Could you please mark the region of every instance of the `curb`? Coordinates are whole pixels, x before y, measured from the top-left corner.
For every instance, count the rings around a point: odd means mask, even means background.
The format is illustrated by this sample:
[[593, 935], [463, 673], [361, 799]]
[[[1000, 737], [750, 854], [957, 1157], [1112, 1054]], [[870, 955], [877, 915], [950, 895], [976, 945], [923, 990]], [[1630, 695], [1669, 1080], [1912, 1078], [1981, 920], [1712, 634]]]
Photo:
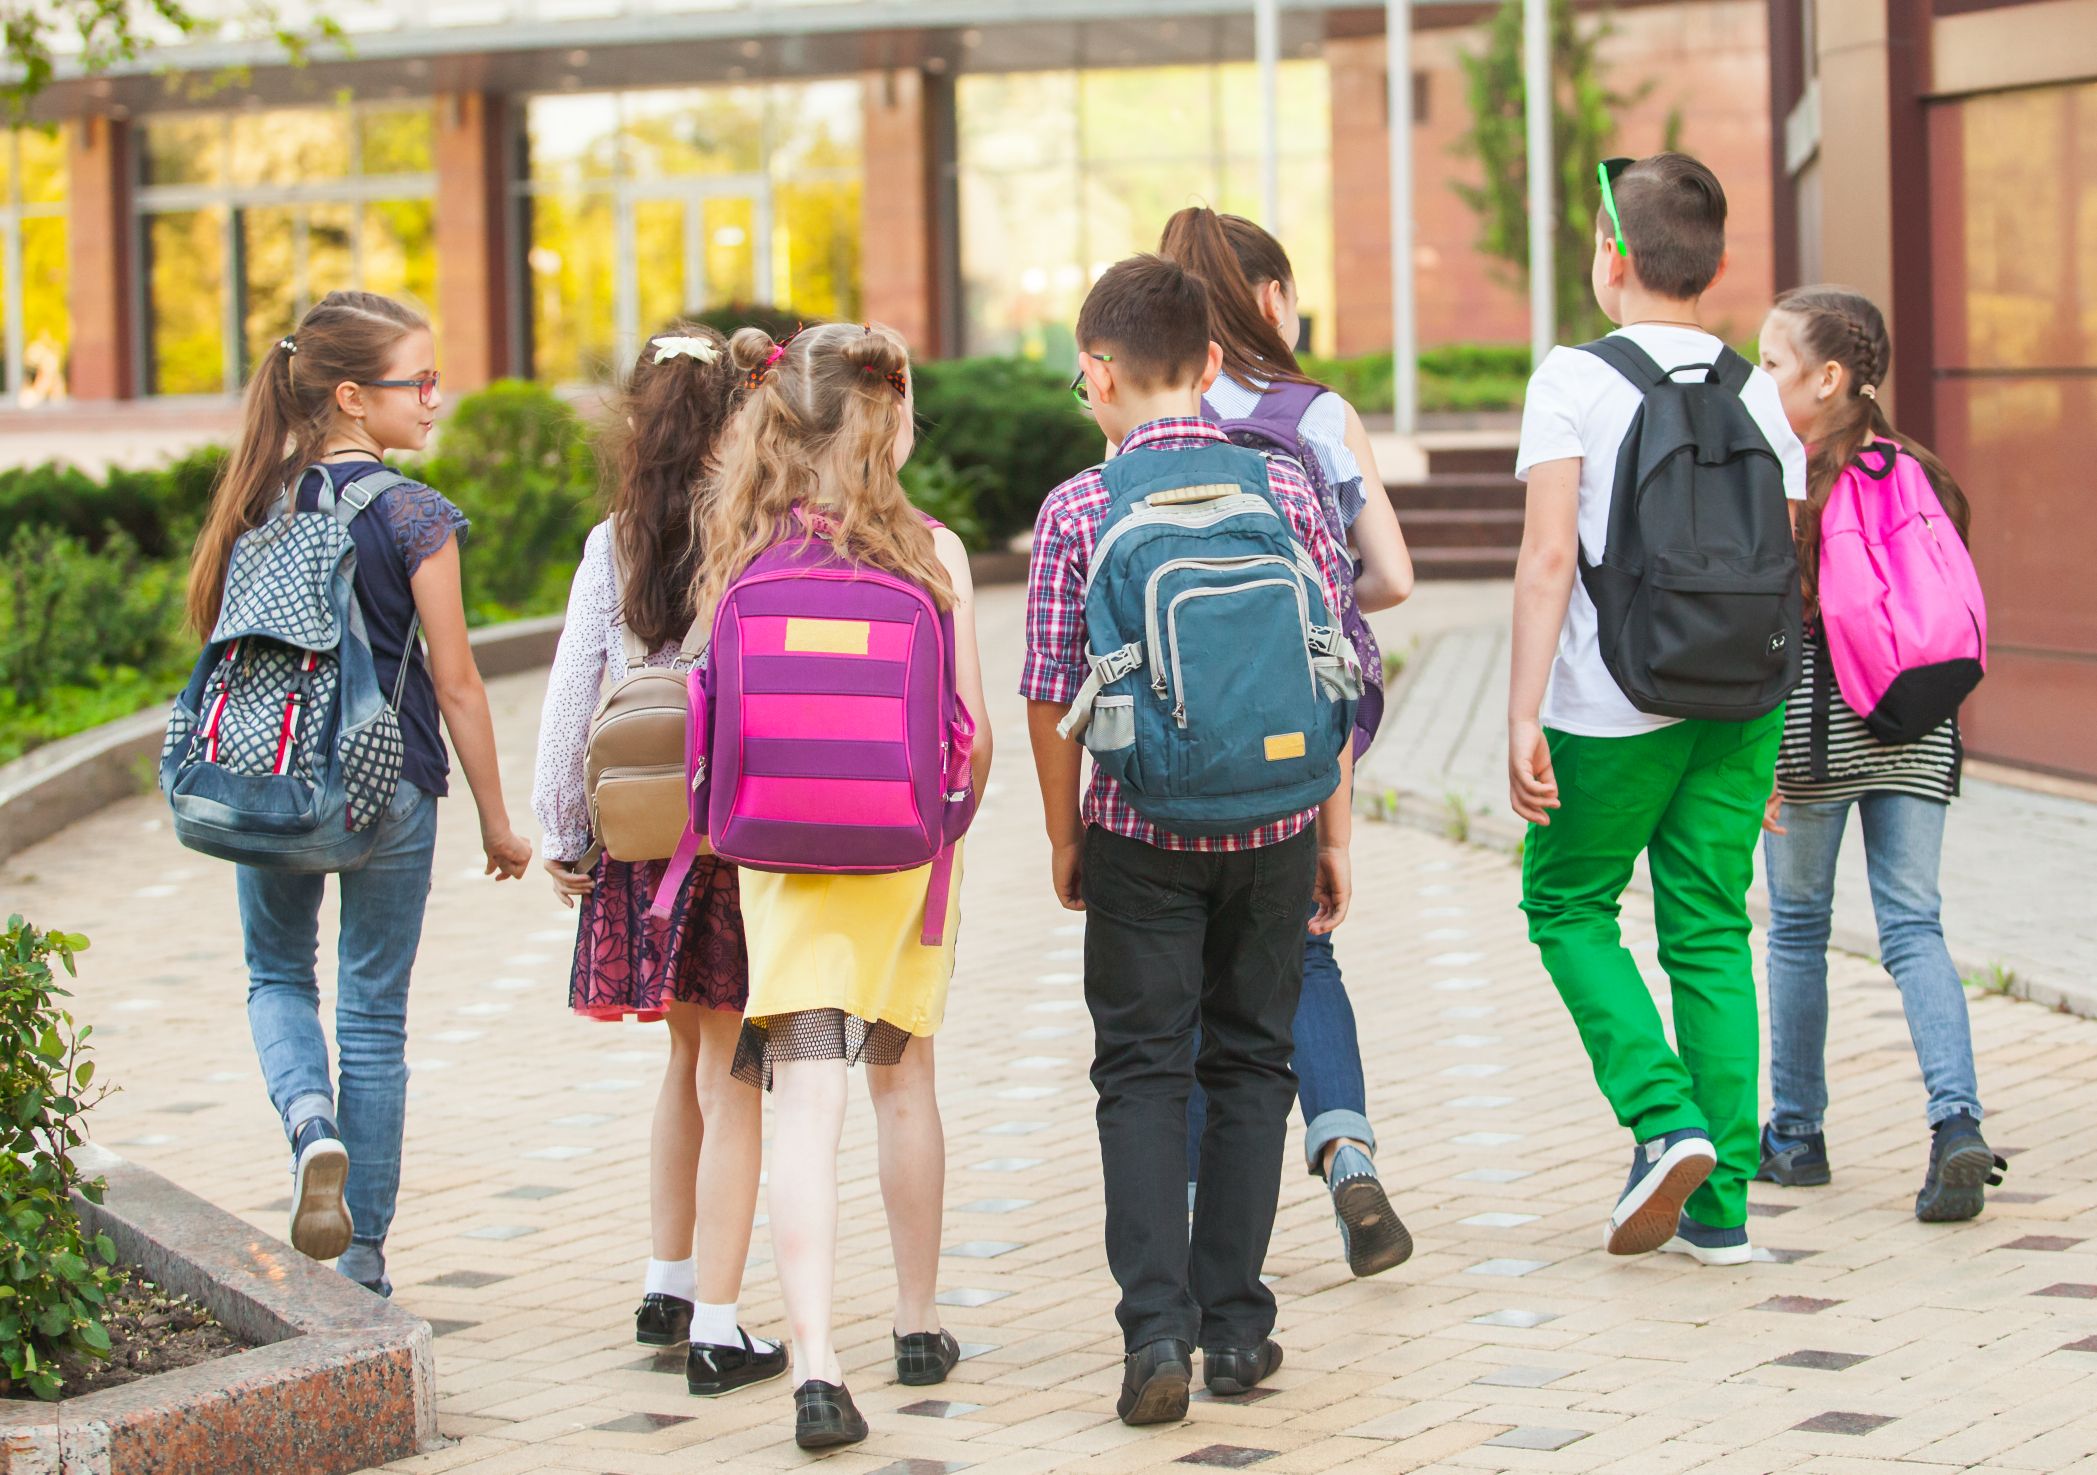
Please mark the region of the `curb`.
[[[141, 782], [140, 765], [157, 759], [165, 728], [165, 710], [155, 707], [56, 742], [0, 767], [0, 862], [98, 810], [150, 787], [150, 777]], [[502, 676], [550, 665], [564, 617], [558, 615], [504, 623], [475, 631], [471, 638], [476, 661], [484, 677]]]
[[201, 1302], [227, 1326], [258, 1345], [250, 1350], [55, 1404], [0, 1404], [0, 1468], [12, 1475], [101, 1475], [212, 1470], [215, 1475], [339, 1475], [407, 1457], [436, 1442], [434, 1366], [429, 1325], [144, 1168], [89, 1144], [75, 1154], [83, 1170], [105, 1177], [109, 1189], [103, 1206], [76, 1199], [85, 1231], [109, 1233], [123, 1262], [139, 1267], [153, 1282]]

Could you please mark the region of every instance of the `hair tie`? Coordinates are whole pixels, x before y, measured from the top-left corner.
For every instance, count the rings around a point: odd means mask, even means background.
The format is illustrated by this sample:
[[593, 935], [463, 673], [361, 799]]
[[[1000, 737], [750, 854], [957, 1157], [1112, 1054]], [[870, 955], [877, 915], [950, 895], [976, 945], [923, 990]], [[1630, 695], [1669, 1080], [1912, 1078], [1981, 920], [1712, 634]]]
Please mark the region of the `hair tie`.
[[1868, 399], [1876, 400], [1876, 387], [1870, 383], [1859, 386], [1858, 394]]
[[650, 340], [655, 351], [653, 363], [661, 364], [678, 357], [688, 357], [702, 364], [710, 364], [716, 360], [718, 350], [713, 342], [704, 338], [689, 336], [667, 335]]
[[277, 346], [288, 354], [295, 355], [297, 351], [297, 345], [293, 336], [288, 335], [278, 341]]
[[804, 328], [806, 324], [797, 324], [797, 328], [775, 344], [761, 365], [753, 369], [748, 376], [748, 383], [753, 388], [757, 387], [763, 379], [786, 354], [788, 347]]
[[863, 371], [870, 374], [879, 374], [901, 396], [907, 397], [908, 389], [907, 375], [900, 369], [884, 373], [871, 364], [862, 364]]

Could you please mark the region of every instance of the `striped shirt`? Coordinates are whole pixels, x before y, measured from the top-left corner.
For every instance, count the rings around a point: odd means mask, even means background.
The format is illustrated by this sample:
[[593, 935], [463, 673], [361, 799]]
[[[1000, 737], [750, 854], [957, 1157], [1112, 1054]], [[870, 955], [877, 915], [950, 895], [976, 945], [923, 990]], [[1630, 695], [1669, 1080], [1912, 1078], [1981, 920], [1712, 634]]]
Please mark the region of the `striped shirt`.
[[[1029, 700], [1068, 704], [1088, 676], [1084, 615], [1085, 574], [1112, 500], [1100, 467], [1093, 467], [1057, 487], [1045, 499], [1038, 515], [1031, 554], [1026, 621], [1026, 658], [1019, 690]], [[1315, 807], [1252, 831], [1217, 837], [1183, 836], [1157, 828], [1130, 806], [1118, 783], [1095, 766], [1080, 808], [1082, 821], [1166, 851], [1235, 852], [1277, 844], [1302, 832], [1317, 818]], [[1269, 486], [1293, 533], [1319, 568], [1329, 609], [1339, 609], [1338, 591], [1352, 579], [1345, 556], [1334, 541], [1313, 489], [1292, 460], [1278, 457], [1267, 461]], [[1167, 418], [1147, 423], [1130, 433], [1120, 450], [1183, 449], [1226, 440], [1215, 426], [1196, 418]]]
[[[1959, 792], [1963, 753], [1955, 716], [1913, 743], [1891, 744], [1878, 740], [1837, 689], [1823, 636], [1812, 630], [1803, 644], [1801, 680], [1787, 706], [1777, 765], [1778, 786], [1784, 801], [1798, 803], [1848, 802], [1870, 792], [1898, 792], [1946, 803]], [[1815, 709], [1824, 704], [1828, 715], [1824, 749], [1815, 750]], [[1824, 777], [1815, 778], [1816, 757], [1824, 758]], [[1827, 690], [1816, 690], [1824, 680]]]

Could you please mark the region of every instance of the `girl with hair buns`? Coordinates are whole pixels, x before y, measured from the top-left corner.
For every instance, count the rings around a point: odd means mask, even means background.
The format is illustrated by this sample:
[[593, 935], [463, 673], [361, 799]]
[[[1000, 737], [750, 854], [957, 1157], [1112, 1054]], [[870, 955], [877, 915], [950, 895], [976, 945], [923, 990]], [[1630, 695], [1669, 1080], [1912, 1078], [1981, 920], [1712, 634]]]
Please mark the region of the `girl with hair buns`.
[[[357, 555], [352, 591], [366, 627], [380, 690], [400, 692], [398, 715], [404, 751], [401, 780], [365, 863], [336, 877], [341, 911], [336, 986], [337, 1081], [331, 1081], [315, 966], [325, 876], [239, 866], [237, 889], [249, 983], [248, 1020], [270, 1097], [294, 1151], [291, 1244], [381, 1296], [391, 1295], [384, 1250], [398, 1195], [408, 1073], [405, 1061], [407, 997], [433, 871], [437, 800], [447, 793], [449, 767], [439, 723], [448, 732], [476, 802], [487, 873], [508, 880], [524, 873], [532, 847], [513, 830], [504, 804], [490, 706], [470, 648], [461, 594], [459, 548], [468, 520], [437, 490], [388, 476], [348, 527]], [[415, 310], [378, 294], [334, 291], [266, 352], [244, 396], [239, 439], [216, 488], [192, 557], [187, 611], [191, 626], [206, 640], [218, 622], [233, 544], [264, 521], [289, 487], [301, 512], [318, 508], [323, 481], [354, 504], [352, 485], [385, 471], [385, 454], [422, 451], [442, 403], [432, 330]]]
[[595, 851], [584, 770], [589, 729], [604, 686], [629, 668], [630, 652], [652, 667], [673, 665], [695, 617], [692, 580], [698, 561], [692, 509], [724, 430], [741, 402], [743, 383], [718, 332], [678, 321], [645, 342], [602, 441], [610, 514], [588, 534], [544, 701], [533, 805], [545, 834], [546, 868], [563, 903], [581, 908], [570, 988], [570, 1008], [587, 1018], [667, 1020], [670, 1049], [651, 1132], [650, 1251], [636, 1323], [636, 1341], [651, 1346], [687, 1345], [687, 1389], [711, 1397], [778, 1376], [786, 1370], [784, 1350], [749, 1336], [738, 1324], [737, 1304], [752, 1228], [759, 1174], [761, 1105], [757, 1092], [730, 1075], [748, 981], [735, 867], [704, 856], [682, 885], [667, 926], [650, 926], [647, 913], [668, 862], [622, 862]]
[[[934, 1088], [933, 1036], [942, 1021], [958, 924], [959, 858], [940, 945], [922, 945], [929, 869], [874, 875], [743, 873], [740, 883], [751, 976], [736, 1074], [775, 1091], [768, 1211], [792, 1337], [797, 1442], [806, 1449], [854, 1443], [869, 1432], [845, 1387], [831, 1332], [837, 1225], [837, 1160], [850, 1063], [864, 1063], [880, 1136], [879, 1175], [899, 1287], [892, 1337], [898, 1379], [909, 1386], [942, 1382], [960, 1357], [935, 1303], [944, 1180], [944, 1143]], [[709, 610], [754, 558], [786, 538], [826, 539], [843, 557], [907, 579], [953, 616], [957, 691], [976, 727], [973, 782], [981, 793], [991, 753], [966, 554], [958, 538], [911, 507], [897, 476], [914, 443], [914, 403], [907, 350], [899, 335], [881, 325], [825, 324], [774, 341], [757, 329], [744, 328], [730, 341], [733, 358], [750, 386], [745, 407], [725, 437], [717, 475], [696, 515], [700, 553], [694, 604]]]
[[1823, 512], [1868, 447], [1874, 459], [1903, 455], [1919, 463], [1960, 541], [1966, 539], [1970, 509], [1958, 484], [1931, 451], [1895, 431], [1880, 402], [1892, 351], [1882, 313], [1868, 298], [1844, 288], [1819, 286], [1792, 290], [1779, 298], [1760, 332], [1761, 364], [1776, 381], [1789, 422], [1808, 448], [1808, 496], [1798, 517], [1797, 538], [1808, 616], [1801, 685], [1789, 705], [1765, 827], [1771, 916], [1767, 939], [1773, 1111], [1763, 1135], [1760, 1180], [1793, 1186], [1825, 1185], [1832, 1178], [1822, 1129], [1826, 1105], [1827, 963], [1837, 863], [1850, 808], [1860, 812], [1882, 960], [1899, 988], [1928, 1096], [1931, 1150], [1915, 1216], [1928, 1222], [1972, 1219], [2003, 1165], [1984, 1140], [1966, 997], [1942, 934], [1937, 880], [1949, 801], [1959, 790], [1962, 753], [1955, 714], [1914, 742], [1882, 743], [1840, 696], [1816, 702], [1816, 685], [1832, 687], [1830, 652], [1817, 604]]

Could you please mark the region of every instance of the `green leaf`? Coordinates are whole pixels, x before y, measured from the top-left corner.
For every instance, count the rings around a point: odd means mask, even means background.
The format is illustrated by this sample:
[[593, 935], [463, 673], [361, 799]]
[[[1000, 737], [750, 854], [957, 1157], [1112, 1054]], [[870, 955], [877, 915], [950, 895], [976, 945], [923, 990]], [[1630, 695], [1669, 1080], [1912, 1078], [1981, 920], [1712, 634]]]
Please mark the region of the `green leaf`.
[[77, 1334], [80, 1341], [97, 1352], [106, 1353], [110, 1348], [110, 1339], [107, 1331], [99, 1322], [89, 1321], [79, 1328]]
[[65, 1048], [55, 1028], [47, 1027], [39, 1039], [38, 1046], [38, 1053], [49, 1059], [63, 1059], [65, 1052]]
[[107, 1233], [98, 1233], [95, 1238], [95, 1247], [104, 1261], [111, 1264], [115, 1263], [117, 1255], [116, 1245]]
[[96, 1068], [96, 1063], [91, 1060], [83, 1062], [76, 1067], [74, 1074], [76, 1088], [84, 1089], [90, 1084], [94, 1076]]

